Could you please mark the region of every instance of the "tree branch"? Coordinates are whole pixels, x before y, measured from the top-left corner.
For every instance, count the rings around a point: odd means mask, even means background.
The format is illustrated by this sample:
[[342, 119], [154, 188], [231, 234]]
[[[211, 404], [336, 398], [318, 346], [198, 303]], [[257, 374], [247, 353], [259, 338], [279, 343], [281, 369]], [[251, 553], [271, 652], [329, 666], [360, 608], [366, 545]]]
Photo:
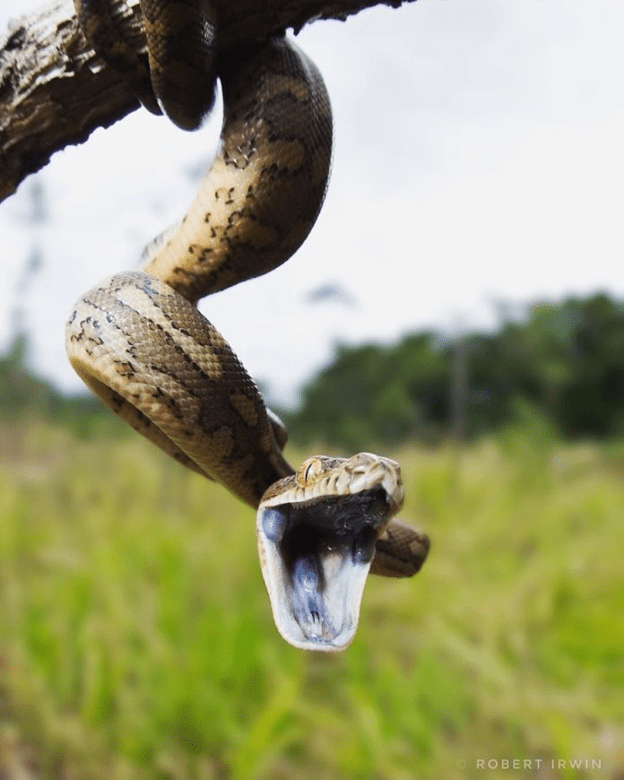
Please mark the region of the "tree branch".
[[[68, 145], [84, 142], [95, 128], [108, 126], [139, 107], [139, 103], [119, 75], [96, 56], [82, 34], [75, 18], [72, 0], [57, 0], [40, 11], [12, 22], [4, 39], [0, 41], [0, 201], [12, 194], [25, 177], [45, 166], [53, 153]], [[264, 39], [267, 35], [291, 27], [297, 32], [306, 24], [319, 19], [345, 19], [363, 9], [379, 4], [399, 7], [403, 0], [219, 0], [219, 47], [225, 49], [248, 41]], [[137, 1], [126, 7], [126, 0], [114, 0], [129, 39], [145, 43]]]

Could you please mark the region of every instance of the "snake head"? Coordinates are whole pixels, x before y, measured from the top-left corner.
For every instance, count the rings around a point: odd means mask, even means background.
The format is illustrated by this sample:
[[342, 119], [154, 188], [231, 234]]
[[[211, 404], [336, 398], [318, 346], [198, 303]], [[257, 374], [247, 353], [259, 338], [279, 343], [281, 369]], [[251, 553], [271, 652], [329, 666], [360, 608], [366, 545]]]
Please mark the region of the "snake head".
[[348, 459], [317, 456], [306, 460], [295, 475], [275, 482], [264, 494], [258, 508], [256, 527], [261, 568], [270, 599], [275, 623], [280, 633], [290, 644], [303, 649], [335, 651], [346, 648], [355, 635], [363, 590], [375, 551], [375, 543], [402, 504], [404, 493], [398, 464], [392, 460], [368, 453], [360, 453]]

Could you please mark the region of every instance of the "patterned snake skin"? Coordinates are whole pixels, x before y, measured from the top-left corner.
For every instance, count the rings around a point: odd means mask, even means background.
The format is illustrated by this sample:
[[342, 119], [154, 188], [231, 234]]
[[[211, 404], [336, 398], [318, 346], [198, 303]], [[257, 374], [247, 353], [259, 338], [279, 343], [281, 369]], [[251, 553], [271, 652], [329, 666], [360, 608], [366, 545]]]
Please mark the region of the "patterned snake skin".
[[257, 511], [256, 529], [261, 565], [278, 630], [295, 647], [336, 651], [347, 646], [355, 634], [363, 589], [369, 571], [388, 576], [411, 576], [423, 565], [430, 544], [426, 535], [392, 517], [402, 505], [403, 491], [398, 463], [366, 452], [350, 458], [311, 457], [295, 472], [281, 454], [287, 437], [282, 424], [267, 408], [255, 384], [220, 333], [196, 308], [197, 299], [276, 268], [296, 252], [311, 230], [323, 203], [331, 162], [332, 124], [330, 104], [322, 78], [311, 60], [284, 36], [217, 54], [216, 15], [209, 3], [186, 0], [141, 0], [149, 62], [142, 57], [140, 43], [124, 41], [106, 0], [76, 0], [76, 11], [86, 36], [108, 63], [124, 75], [150, 110], [167, 114], [180, 128], [196, 127], [211, 107], [217, 74], [223, 91], [224, 117], [220, 148], [187, 214], [178, 226], [154, 244], [142, 272], [120, 273], [100, 283], [78, 301], [67, 324], [66, 343], [70, 362], [88, 386], [128, 423], [185, 466], [220, 483]]

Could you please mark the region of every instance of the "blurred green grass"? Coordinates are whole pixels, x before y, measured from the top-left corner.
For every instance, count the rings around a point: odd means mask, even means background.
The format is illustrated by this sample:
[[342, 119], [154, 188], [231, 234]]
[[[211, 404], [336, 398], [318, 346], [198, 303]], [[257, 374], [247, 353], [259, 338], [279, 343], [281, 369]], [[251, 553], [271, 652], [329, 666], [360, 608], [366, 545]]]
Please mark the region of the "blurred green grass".
[[[428, 531], [433, 543], [428, 562], [414, 580], [368, 580], [356, 642], [342, 655], [308, 653], [291, 648], [277, 635], [257, 561], [252, 513], [218, 487], [182, 469], [137, 437], [120, 440], [78, 441], [62, 429], [36, 422], [0, 428], [0, 769], [9, 744], [29, 745], [45, 778], [260, 779], [450, 780], [476, 777], [509, 778], [501, 759], [542, 759], [550, 774], [523, 773], [540, 778], [594, 778], [597, 769], [550, 769], [552, 760], [586, 758], [601, 761], [600, 777], [615, 778], [624, 771], [624, 522], [624, 447], [560, 444], [548, 438], [509, 432], [466, 448], [412, 448], [389, 454], [402, 463], [408, 498], [402, 516]], [[476, 768], [478, 759], [500, 763], [486, 771]]]

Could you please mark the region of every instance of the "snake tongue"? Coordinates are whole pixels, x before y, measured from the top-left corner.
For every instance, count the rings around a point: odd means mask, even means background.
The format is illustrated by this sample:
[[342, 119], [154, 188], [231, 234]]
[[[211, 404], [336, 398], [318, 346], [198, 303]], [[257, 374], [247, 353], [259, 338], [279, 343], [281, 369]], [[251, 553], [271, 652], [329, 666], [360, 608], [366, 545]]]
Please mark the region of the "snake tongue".
[[275, 623], [283, 638], [298, 648], [332, 651], [344, 649], [352, 640], [356, 632], [362, 595], [375, 549], [375, 542], [385, 522], [388, 508], [384, 490], [378, 489], [348, 496], [326, 498], [301, 504], [288, 503], [258, 509], [257, 532], [263, 574], [271, 602]]

